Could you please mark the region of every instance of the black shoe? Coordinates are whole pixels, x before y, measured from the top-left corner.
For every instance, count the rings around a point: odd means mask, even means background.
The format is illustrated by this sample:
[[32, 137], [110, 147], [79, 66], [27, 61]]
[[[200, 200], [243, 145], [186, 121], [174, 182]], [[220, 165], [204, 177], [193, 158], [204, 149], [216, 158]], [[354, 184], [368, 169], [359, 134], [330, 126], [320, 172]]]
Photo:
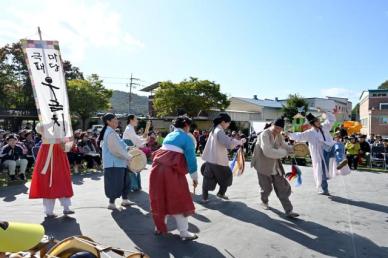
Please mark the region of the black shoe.
[[19, 176], [20, 180], [25, 181], [26, 179], [25, 174], [20, 174]]
[[318, 194], [323, 195], [330, 196], [330, 193], [327, 191], [322, 191], [322, 190], [318, 192]]
[[76, 213], [72, 210], [64, 210], [63, 213], [65, 215], [69, 215], [74, 214]]
[[225, 200], [229, 200], [229, 198], [225, 195], [217, 194], [217, 198], [218, 197]]
[[346, 159], [342, 160], [337, 166], [337, 170], [339, 170], [343, 168], [344, 166], [348, 165], [348, 160]]
[[10, 180], [12, 181], [16, 181], [16, 176], [14, 175], [10, 175]]

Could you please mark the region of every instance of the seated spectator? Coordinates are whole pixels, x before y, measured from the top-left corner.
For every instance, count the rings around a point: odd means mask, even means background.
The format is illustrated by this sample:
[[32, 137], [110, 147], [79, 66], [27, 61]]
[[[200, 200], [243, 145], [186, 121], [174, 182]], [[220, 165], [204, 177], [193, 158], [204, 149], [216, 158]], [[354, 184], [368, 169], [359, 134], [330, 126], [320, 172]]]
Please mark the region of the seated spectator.
[[371, 134], [369, 139], [368, 140], [369, 145], [370, 144], [374, 144], [375, 140], [375, 135], [373, 134]]
[[28, 161], [28, 168], [31, 168], [34, 163], [34, 159], [33, 155], [32, 150], [35, 145], [34, 137], [33, 136], [33, 132], [31, 131], [27, 131], [25, 134], [25, 140], [22, 142], [24, 147], [26, 148], [27, 152], [26, 157]]
[[26, 129], [22, 129], [19, 133], [18, 136], [19, 134], [19, 141], [22, 142], [26, 139], [25, 138], [27, 131]]
[[4, 132], [1, 137], [0, 140], [0, 148], [4, 147], [7, 143], [6, 139], [9, 134], [6, 132]]
[[98, 154], [99, 152], [100, 154], [100, 149], [97, 143], [97, 139], [98, 137], [97, 133], [93, 133], [92, 130], [89, 129], [87, 132], [88, 137]]
[[388, 138], [385, 138], [383, 141], [385, 152], [385, 157], [386, 163], [388, 166]]
[[6, 138], [7, 144], [2, 148], [0, 156], [2, 157], [2, 163], [5, 168], [7, 168], [12, 181], [16, 180], [16, 167], [20, 167], [19, 173], [19, 177], [22, 181], [26, 179], [25, 174], [27, 168], [28, 162], [25, 156], [27, 152], [23, 150], [20, 146], [17, 145], [18, 139], [14, 134], [11, 134]]
[[348, 162], [350, 168], [353, 169], [357, 170], [358, 162], [358, 156], [360, 148], [360, 144], [358, 143], [356, 138], [355, 136], [351, 136], [349, 141], [347, 142], [345, 146]]
[[78, 130], [75, 130], [73, 136], [74, 134], [74, 142], [78, 142], [80, 139], [82, 131], [80, 129], [76, 129]]
[[383, 140], [381, 135], [376, 135], [375, 140], [373, 144], [375, 146], [383, 146], [384, 144], [383, 145]]
[[359, 162], [361, 162], [361, 160], [366, 160], [366, 164], [369, 164], [370, 162], [370, 154], [371, 150], [370, 145], [366, 140], [366, 135], [360, 135], [359, 140], [360, 147], [359, 154]]
[[157, 143], [156, 138], [156, 134], [154, 132], [150, 132], [148, 138], [147, 144], [146, 145], [151, 148], [152, 153], [153, 152], [159, 149], [161, 146]]
[[149, 159], [151, 158], [153, 153], [160, 148], [160, 144], [159, 146], [156, 140], [156, 136], [155, 133], [151, 132], [150, 132], [148, 137], [146, 145], [144, 147], [140, 148], [146, 155]]
[[82, 162], [82, 154], [81, 154], [77, 145], [74, 141], [71, 149], [67, 154], [70, 165], [73, 167], [73, 171], [75, 174], [79, 173], [79, 166]]
[[83, 156], [83, 158], [88, 162], [87, 166], [89, 169], [94, 168], [94, 163], [97, 163], [100, 167], [101, 163], [101, 157], [90, 140], [87, 134], [88, 133], [82, 133], [80, 142], [78, 143], [78, 147], [80, 152]]

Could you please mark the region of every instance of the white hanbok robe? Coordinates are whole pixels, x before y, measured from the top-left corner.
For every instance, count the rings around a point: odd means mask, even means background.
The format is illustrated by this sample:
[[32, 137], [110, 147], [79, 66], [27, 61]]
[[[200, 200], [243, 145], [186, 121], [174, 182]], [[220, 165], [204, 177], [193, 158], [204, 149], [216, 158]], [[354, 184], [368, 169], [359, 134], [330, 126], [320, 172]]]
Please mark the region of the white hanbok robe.
[[129, 124], [128, 124], [123, 134], [123, 140], [128, 140], [132, 141], [133, 145], [140, 148], [145, 146], [146, 142], [147, 144], [147, 139], [145, 139], [138, 135], [137, 134], [133, 126]]
[[336, 120], [335, 116], [329, 112], [326, 113], [326, 120], [322, 124], [322, 130], [325, 137], [325, 141], [320, 131], [313, 127], [310, 129], [300, 133], [290, 133], [289, 138], [298, 142], [308, 142], [311, 157], [314, 176], [317, 189], [321, 186], [322, 180], [323, 168], [322, 163], [323, 163], [330, 168], [325, 170], [327, 179], [331, 178], [338, 174], [341, 174], [341, 172], [337, 170], [337, 163], [334, 157], [330, 158], [329, 164], [326, 164], [324, 157], [324, 149], [328, 150], [336, 143], [330, 133], [331, 128]]

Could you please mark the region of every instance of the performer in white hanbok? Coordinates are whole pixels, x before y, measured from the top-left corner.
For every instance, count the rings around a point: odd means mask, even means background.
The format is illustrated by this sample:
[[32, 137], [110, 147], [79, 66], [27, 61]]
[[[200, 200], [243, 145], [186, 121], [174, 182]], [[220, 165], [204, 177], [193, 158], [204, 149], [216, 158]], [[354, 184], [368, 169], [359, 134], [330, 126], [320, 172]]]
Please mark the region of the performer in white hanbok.
[[348, 174], [344, 171], [350, 170], [347, 164], [347, 160], [344, 156], [342, 148], [338, 143], [334, 141], [330, 133], [330, 131], [336, 119], [332, 112], [326, 112], [318, 110], [326, 116], [325, 122], [321, 123], [319, 119], [310, 113], [306, 117], [312, 127], [313, 128], [300, 133], [289, 133], [288, 135], [290, 139], [299, 142], [308, 142], [312, 163], [315, 182], [318, 189], [321, 188], [319, 191], [320, 194], [329, 195], [329, 192], [327, 180], [328, 180], [337, 174]]

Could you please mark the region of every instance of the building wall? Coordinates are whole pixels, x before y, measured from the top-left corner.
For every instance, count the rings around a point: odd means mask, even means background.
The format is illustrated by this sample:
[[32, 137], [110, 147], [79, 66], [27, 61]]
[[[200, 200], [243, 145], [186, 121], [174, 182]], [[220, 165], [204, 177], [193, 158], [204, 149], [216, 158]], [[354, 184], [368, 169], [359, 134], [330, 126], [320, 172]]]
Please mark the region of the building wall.
[[256, 105], [254, 105], [251, 103], [246, 102], [234, 97], [233, 97], [228, 100], [230, 100], [230, 104], [227, 109], [228, 110], [240, 111], [249, 112], [261, 112], [261, 107]]
[[360, 101], [360, 106], [359, 110], [360, 116], [360, 121], [362, 125], [361, 133], [366, 135], [370, 135], [370, 130], [369, 111], [369, 98], [367, 97]]
[[352, 103], [348, 101], [345, 103], [342, 101], [340, 101], [335, 98], [330, 99], [318, 98], [311, 98], [305, 100], [309, 103], [309, 107], [316, 108], [321, 108], [325, 110], [332, 110], [336, 107], [339, 111], [340, 112], [336, 115], [337, 121], [342, 122], [346, 120], [351, 120]]
[[371, 126], [370, 130], [370, 134], [381, 135], [386, 138], [387, 136], [388, 138], [388, 110], [372, 110], [371, 113], [370, 120]]
[[280, 117], [283, 114], [281, 110], [282, 109], [270, 108], [265, 107], [263, 110], [263, 114], [262, 119], [256, 120], [252, 120], [255, 121], [272, 121]]
[[373, 92], [373, 91], [362, 95], [364, 96], [360, 103], [360, 117], [361, 123], [363, 127], [361, 131], [363, 134], [370, 135], [370, 134], [381, 135], [388, 138], [388, 109], [380, 110], [380, 103], [388, 103], [388, 92]]

